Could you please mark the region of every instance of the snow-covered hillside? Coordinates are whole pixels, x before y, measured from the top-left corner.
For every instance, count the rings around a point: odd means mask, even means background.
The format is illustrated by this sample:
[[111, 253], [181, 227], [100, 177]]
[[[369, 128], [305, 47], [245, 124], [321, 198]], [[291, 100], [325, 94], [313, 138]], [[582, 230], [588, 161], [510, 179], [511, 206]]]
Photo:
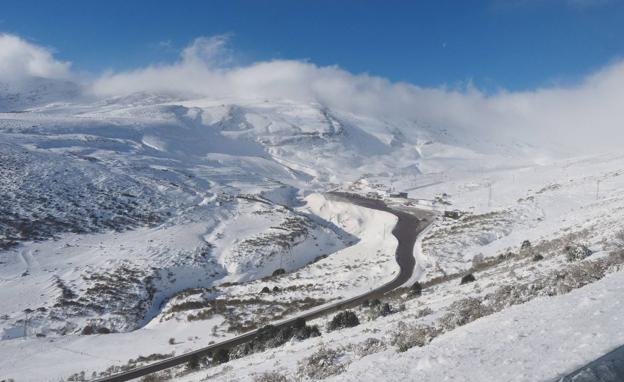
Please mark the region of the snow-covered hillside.
[[[31, 90], [0, 87], [0, 295], [0, 371], [17, 380], [57, 380], [82, 371], [98, 373], [142, 356], [185, 352], [312, 308], [370, 290], [394, 278], [398, 269], [393, 255], [397, 242], [391, 232], [397, 219], [393, 215], [329, 199], [322, 192], [337, 189], [381, 198], [401, 208], [407, 200], [389, 196], [398, 191], [409, 192], [410, 204], [442, 213], [457, 209], [460, 219], [441, 218], [418, 240], [416, 279], [437, 286], [419, 299], [392, 299], [397, 314], [348, 330], [348, 337], [329, 335], [345, 355], [337, 378], [358, 379], [366, 370], [366, 357], [352, 349], [372, 332], [380, 343], [371, 360], [394, 356], [388, 339], [397, 322], [434, 324], [462, 296], [481, 298], [511, 280], [541, 282], [567, 266], [560, 256], [567, 243], [582, 244], [604, 258], [618, 246], [614, 240], [622, 215], [622, 156], [613, 155], [551, 161], [552, 150], [532, 147], [518, 140], [473, 135], [461, 130], [449, 131], [395, 116], [374, 118], [320, 105], [277, 99], [193, 99], [143, 93], [111, 98], [85, 97], [74, 83], [59, 81], [32, 84]], [[325, 333], [318, 339], [269, 351], [276, 370], [290, 377], [306, 378], [291, 361], [301, 361], [328, 341]], [[240, 378], [267, 371], [266, 354], [235, 360]], [[471, 269], [483, 270], [477, 264], [487, 264], [486, 282], [461, 287], [444, 283]], [[548, 258], [538, 273], [519, 246], [527, 239]], [[232, 370], [227, 366], [207, 372], [227, 380]], [[283, 363], [283, 351], [294, 351], [292, 360]], [[602, 272], [615, 272], [618, 264], [609, 263]], [[592, 347], [593, 355], [606, 347], [606, 343]], [[539, 302], [531, 302], [527, 309], [540, 310]], [[556, 300], [569, 305], [572, 294]], [[440, 333], [440, 344], [453, 333]], [[396, 380], [410, 373], [396, 373]], [[69, 354], [76, 362], [65, 362]]]

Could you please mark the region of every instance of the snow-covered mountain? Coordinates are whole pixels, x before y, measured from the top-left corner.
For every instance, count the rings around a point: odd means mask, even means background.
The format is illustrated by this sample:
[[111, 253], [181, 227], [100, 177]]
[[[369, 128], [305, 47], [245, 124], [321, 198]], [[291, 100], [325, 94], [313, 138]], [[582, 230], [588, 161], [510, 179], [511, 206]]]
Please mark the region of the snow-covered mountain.
[[[582, 192], [593, 180], [583, 174], [597, 172], [610, 180], [621, 158], [564, 163], [543, 161], [554, 152], [547, 147], [536, 147], [511, 136], [479, 136], [459, 129], [451, 131], [394, 116], [359, 115], [318, 104], [276, 99], [195, 98], [143, 93], [111, 98], [86, 97], [78, 85], [66, 81], [34, 79], [19, 89], [0, 84], [0, 301], [0, 352], [4, 354], [44, 347], [53, 360], [64, 355], [57, 349], [74, 348], [79, 353], [96, 344], [106, 355], [84, 359], [84, 370], [124, 363], [151, 347], [182, 352], [318, 305], [360, 293], [391, 279], [397, 270], [394, 255], [396, 241], [391, 234], [395, 216], [325, 199], [321, 192], [336, 189], [386, 196], [399, 190], [441, 209], [460, 209], [475, 219], [457, 227], [442, 221], [422, 245], [427, 279], [465, 271], [476, 257], [495, 257], [528, 235], [554, 236], [564, 224], [545, 219], [597, 219], [607, 208], [619, 208], [620, 196], [613, 188], [609, 204], [599, 206], [590, 214], [573, 202], [569, 216], [548, 199]], [[58, 365], [28, 372], [26, 380], [67, 376], [69, 368]], [[257, 297], [275, 271], [287, 273], [269, 296]], [[142, 344], [118, 353], [118, 338]], [[562, 168], [576, 170], [567, 184], [562, 178]], [[20, 363], [9, 359], [12, 376], [20, 372]], [[174, 335], [189, 339], [181, 343], [166, 341]], [[232, 302], [220, 309], [217, 300]], [[446, 306], [435, 299], [431, 306]], [[527, 182], [518, 187], [516, 177]], [[497, 185], [505, 189], [501, 198]], [[89, 336], [114, 332], [109, 336]]]
[[67, 80], [38, 77], [31, 77], [17, 82], [0, 82], [0, 112], [19, 112], [29, 108], [47, 105], [52, 103], [67, 102], [75, 100], [79, 98], [83, 92], [80, 86], [74, 82]]

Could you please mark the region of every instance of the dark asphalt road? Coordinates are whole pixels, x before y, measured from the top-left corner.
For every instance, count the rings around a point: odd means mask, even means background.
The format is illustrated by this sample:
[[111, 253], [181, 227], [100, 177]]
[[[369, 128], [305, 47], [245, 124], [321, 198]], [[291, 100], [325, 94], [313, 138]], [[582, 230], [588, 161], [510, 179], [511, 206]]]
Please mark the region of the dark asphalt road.
[[[354, 195], [342, 193], [329, 193], [328, 198], [346, 201], [361, 206], [391, 213], [398, 217], [398, 221], [392, 232], [397, 239], [398, 243], [395, 256], [400, 269], [399, 274], [391, 281], [367, 293], [327, 306], [305, 313], [274, 325], [278, 328], [289, 325], [299, 318], [310, 320], [341, 310], [357, 306], [367, 299], [378, 297], [401, 286], [411, 278], [415, 264], [413, 254], [414, 244], [419, 233], [430, 224], [432, 215], [426, 211], [418, 211], [419, 216], [403, 211], [392, 209], [379, 200], [363, 198]], [[228, 349], [234, 346], [248, 342], [256, 336], [255, 330], [240, 335], [234, 338], [193, 351], [176, 356], [141, 367], [136, 368], [119, 374], [94, 380], [94, 382], [118, 382], [127, 381], [175, 366], [184, 364], [195, 357], [208, 355], [216, 350], [224, 348]]]

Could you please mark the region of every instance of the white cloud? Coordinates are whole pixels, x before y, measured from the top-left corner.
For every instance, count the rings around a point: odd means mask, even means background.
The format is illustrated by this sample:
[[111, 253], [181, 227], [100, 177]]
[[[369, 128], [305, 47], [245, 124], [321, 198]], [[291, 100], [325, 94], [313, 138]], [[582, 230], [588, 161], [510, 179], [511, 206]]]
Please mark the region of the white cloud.
[[62, 79], [69, 78], [70, 74], [70, 63], [56, 60], [49, 49], [36, 45], [30, 43], [17, 36], [8, 34], [0, 34], [0, 81], [4, 82], [15, 83], [34, 77], [39, 77], [55, 79]]
[[[624, 61], [616, 62], [589, 76], [578, 85], [565, 87], [557, 86], [521, 92], [500, 91], [494, 94], [487, 94], [469, 84], [465, 89], [425, 88], [410, 84], [392, 82], [386, 79], [365, 74], [353, 74], [336, 66], [320, 67], [309, 62], [290, 60], [263, 61], [243, 66], [233, 65], [225, 36], [199, 38], [183, 50], [178, 61], [170, 64], [152, 65], [130, 71], [103, 74], [91, 83], [91, 91], [98, 96], [126, 95], [137, 92], [164, 92], [190, 96], [271, 99], [289, 99], [301, 102], [319, 102], [331, 108], [388, 119], [397, 118], [413, 120], [433, 126], [475, 135], [490, 135], [496, 138], [518, 138], [539, 144], [548, 141], [583, 149], [602, 150], [621, 146], [624, 132]], [[57, 78], [71, 77], [68, 63], [55, 60], [49, 50], [33, 45], [15, 36], [1, 35], [0, 40], [0, 81], [30, 76]]]

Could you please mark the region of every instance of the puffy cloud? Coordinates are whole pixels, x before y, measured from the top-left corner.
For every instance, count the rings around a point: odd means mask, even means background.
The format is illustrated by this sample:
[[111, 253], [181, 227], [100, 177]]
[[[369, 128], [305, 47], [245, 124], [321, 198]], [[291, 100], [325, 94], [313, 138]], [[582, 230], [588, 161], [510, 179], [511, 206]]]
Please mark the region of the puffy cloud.
[[590, 76], [576, 86], [543, 88], [522, 92], [500, 91], [494, 94], [487, 94], [471, 86], [462, 89], [424, 88], [405, 83], [394, 83], [383, 78], [361, 74], [355, 75], [335, 66], [320, 67], [308, 62], [284, 60], [260, 62], [244, 66], [223, 67], [223, 62], [227, 62], [226, 38], [199, 38], [182, 52], [180, 60], [174, 64], [153, 66], [128, 72], [107, 74], [94, 83], [95, 93], [106, 95], [117, 95], [141, 91], [186, 94], [197, 96], [250, 98], [287, 99], [303, 102], [318, 102], [332, 108], [379, 117], [409, 119], [441, 128], [460, 130], [469, 134], [490, 135], [494, 138], [520, 139], [538, 144], [549, 142], [553, 145], [561, 144], [567, 148], [601, 150], [621, 143], [624, 118], [624, 62], [617, 62]]
[[[362, 74], [353, 74], [336, 66], [321, 67], [305, 61], [281, 60], [258, 62], [242, 66], [233, 64], [232, 55], [228, 49], [226, 36], [198, 38], [182, 51], [175, 63], [154, 65], [129, 71], [103, 74], [90, 84], [91, 91], [98, 96], [126, 95], [137, 92], [171, 93], [191, 97], [278, 99], [288, 99], [300, 102], [318, 102], [330, 108], [387, 119], [400, 118], [454, 131], [462, 136], [491, 136], [494, 140], [507, 139], [519, 139], [539, 145], [561, 145], [569, 149], [599, 151], [621, 146], [624, 130], [624, 61], [616, 62], [592, 74], [574, 86], [555, 86], [520, 92], [500, 91], [490, 95], [470, 85], [461, 89], [441, 87], [425, 88], [410, 84], [392, 82], [384, 78]], [[55, 60], [49, 50], [28, 43], [15, 36], [1, 35], [0, 40], [0, 79], [33, 76], [64, 78], [70, 76], [69, 64]]]
[[39, 77], [53, 79], [67, 79], [70, 75], [70, 63], [56, 60], [49, 49], [36, 45], [30, 43], [17, 36], [8, 34], [0, 34], [0, 82], [17, 83], [35, 77]]

